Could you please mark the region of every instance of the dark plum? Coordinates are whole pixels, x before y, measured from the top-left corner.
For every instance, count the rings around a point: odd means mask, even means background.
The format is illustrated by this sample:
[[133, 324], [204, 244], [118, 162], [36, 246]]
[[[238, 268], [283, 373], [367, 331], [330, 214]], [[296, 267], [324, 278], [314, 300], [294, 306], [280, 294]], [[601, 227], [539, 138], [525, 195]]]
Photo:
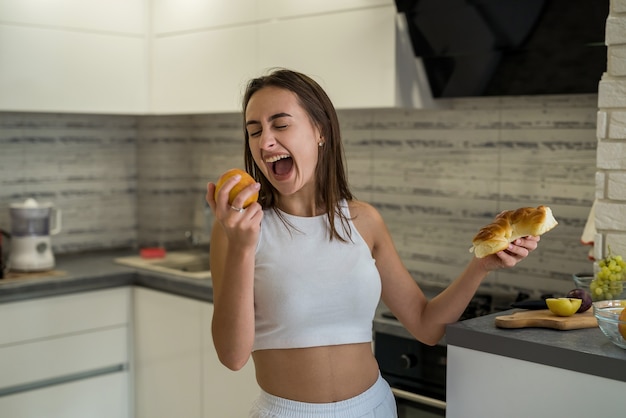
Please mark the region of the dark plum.
[[592, 305], [592, 300], [591, 296], [588, 292], [583, 289], [578, 288], [572, 290], [567, 293], [566, 297], [570, 298], [574, 298], [583, 299], [580, 307], [576, 313], [581, 313], [587, 311]]

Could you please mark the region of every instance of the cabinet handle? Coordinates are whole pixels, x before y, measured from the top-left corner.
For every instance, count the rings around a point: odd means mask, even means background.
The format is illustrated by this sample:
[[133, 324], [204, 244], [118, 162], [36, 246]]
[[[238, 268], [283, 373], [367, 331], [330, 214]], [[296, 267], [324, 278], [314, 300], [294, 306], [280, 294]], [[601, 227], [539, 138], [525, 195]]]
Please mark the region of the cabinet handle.
[[412, 402], [416, 403], [430, 406], [438, 409], [445, 410], [446, 408], [446, 402], [442, 401], [438, 399], [428, 397], [410, 392], [395, 388], [391, 388], [392, 392], [395, 397]]
[[1, 388], [0, 389], [0, 397], [11, 395], [18, 393], [30, 391], [47, 387], [59, 384], [62, 384], [112, 373], [122, 372], [128, 369], [127, 364], [120, 364], [89, 371], [81, 372], [55, 377], [39, 381]]

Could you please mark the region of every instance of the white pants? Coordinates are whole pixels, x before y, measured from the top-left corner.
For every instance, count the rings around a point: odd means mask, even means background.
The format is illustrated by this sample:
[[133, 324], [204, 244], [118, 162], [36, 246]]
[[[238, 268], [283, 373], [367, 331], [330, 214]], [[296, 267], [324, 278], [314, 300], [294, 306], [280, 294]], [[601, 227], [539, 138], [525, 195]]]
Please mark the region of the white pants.
[[380, 376], [374, 385], [361, 394], [347, 400], [330, 403], [308, 403], [289, 400], [274, 396], [263, 391], [255, 402], [250, 412], [249, 418], [397, 418], [397, 411], [395, 399], [387, 382]]

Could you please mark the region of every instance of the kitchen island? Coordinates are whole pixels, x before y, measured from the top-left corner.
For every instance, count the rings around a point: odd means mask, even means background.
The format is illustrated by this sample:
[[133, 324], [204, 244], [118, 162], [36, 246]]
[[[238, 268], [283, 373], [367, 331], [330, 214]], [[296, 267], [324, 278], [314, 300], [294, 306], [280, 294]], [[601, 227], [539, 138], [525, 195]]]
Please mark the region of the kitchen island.
[[495, 316], [511, 314], [513, 310], [464, 321], [448, 326], [446, 336], [448, 347], [447, 390], [447, 418], [470, 417], [558, 417], [625, 416], [626, 407], [626, 351], [614, 345], [596, 328], [563, 331], [539, 328], [503, 329], [495, 327]]

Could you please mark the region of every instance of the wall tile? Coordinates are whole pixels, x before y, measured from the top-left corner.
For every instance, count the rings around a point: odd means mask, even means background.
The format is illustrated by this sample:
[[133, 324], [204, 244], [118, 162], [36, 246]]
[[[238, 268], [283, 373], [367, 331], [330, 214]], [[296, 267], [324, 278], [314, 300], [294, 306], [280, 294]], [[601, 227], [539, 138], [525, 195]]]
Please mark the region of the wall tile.
[[624, 157], [626, 154], [626, 142], [601, 141], [598, 145], [597, 150], [597, 168], [601, 169], [622, 170], [626, 170], [626, 160]]

